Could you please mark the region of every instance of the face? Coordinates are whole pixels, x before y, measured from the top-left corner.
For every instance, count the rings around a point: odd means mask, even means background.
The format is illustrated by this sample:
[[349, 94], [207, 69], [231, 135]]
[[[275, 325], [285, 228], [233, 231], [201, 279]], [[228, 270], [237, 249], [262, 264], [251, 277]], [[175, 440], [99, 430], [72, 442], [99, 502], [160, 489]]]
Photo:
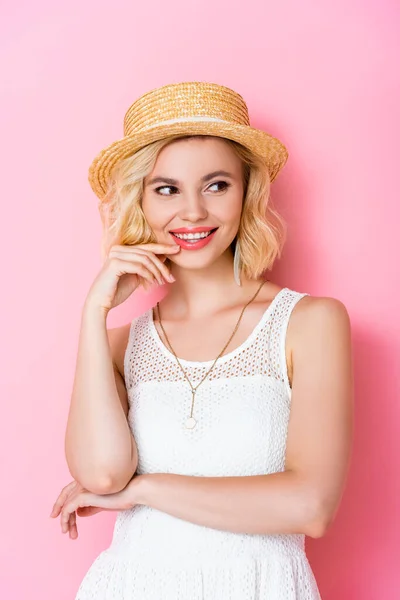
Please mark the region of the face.
[[179, 139], [166, 146], [159, 154], [153, 170], [145, 179], [142, 206], [143, 212], [159, 243], [178, 243], [182, 248], [177, 256], [170, 257], [173, 262], [183, 267], [194, 268], [203, 268], [215, 261], [228, 250], [238, 230], [243, 200], [243, 166], [240, 159], [222, 138], [212, 137], [198, 137], [187, 139]]

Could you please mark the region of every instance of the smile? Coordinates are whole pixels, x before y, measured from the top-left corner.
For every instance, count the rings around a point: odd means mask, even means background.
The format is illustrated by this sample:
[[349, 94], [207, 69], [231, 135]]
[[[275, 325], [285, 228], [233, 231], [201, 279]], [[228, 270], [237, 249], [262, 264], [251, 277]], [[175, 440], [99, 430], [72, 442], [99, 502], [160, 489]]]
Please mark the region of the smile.
[[196, 240], [204, 238], [209, 236], [214, 230], [210, 230], [209, 232], [197, 233], [173, 233], [174, 236], [180, 239], [191, 240]]
[[177, 232], [170, 231], [171, 235], [173, 235], [177, 243], [181, 248], [191, 250], [200, 249], [206, 246], [210, 242], [218, 228], [214, 228], [207, 231], [187, 232]]

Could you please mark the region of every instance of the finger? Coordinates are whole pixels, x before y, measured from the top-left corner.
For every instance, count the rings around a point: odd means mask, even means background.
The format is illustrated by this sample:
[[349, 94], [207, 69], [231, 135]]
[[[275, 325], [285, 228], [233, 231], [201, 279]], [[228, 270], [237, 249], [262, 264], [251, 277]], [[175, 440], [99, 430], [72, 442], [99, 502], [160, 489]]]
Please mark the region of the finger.
[[139, 253], [146, 254], [153, 262], [158, 269], [164, 279], [166, 279], [172, 282], [175, 279], [171, 275], [170, 271], [167, 266], [163, 263], [168, 257], [164, 255], [155, 255], [154, 253], [145, 251], [141, 249], [139, 249], [135, 252]]
[[[160, 286], [164, 283], [164, 279], [171, 282], [175, 281], [170, 272], [167, 266], [155, 254], [139, 249], [140, 250], [135, 250], [134, 254], [135, 258], [140, 255], [141, 261], [153, 274], [156, 278]], [[119, 252], [114, 252], [113, 257], [119, 258], [123, 260], [127, 257], [127, 253]]]
[[150, 271], [159, 285], [163, 285], [164, 281], [160, 272], [160, 270], [154, 262], [155, 256], [147, 252], [141, 251], [137, 251], [139, 252], [135, 252], [135, 260], [139, 261], [146, 268]]
[[147, 264], [143, 264], [144, 261], [141, 258], [139, 254], [135, 259], [135, 261], [129, 261], [125, 258], [123, 259], [115, 257], [111, 257], [110, 261], [115, 261], [114, 269], [121, 275], [125, 274], [129, 274], [138, 275], [147, 280], [152, 284], [157, 282], [158, 280], [148, 267]]
[[147, 250], [153, 252], [157, 254], [162, 254], [166, 253], [171, 254], [177, 253], [180, 249], [180, 245], [173, 243], [169, 244], [159, 243], [150, 243], [146, 244], [135, 244], [115, 245], [111, 247], [110, 251], [115, 250], [123, 250], [121, 251], [139, 249]]
[[155, 281], [160, 285], [164, 283], [161, 275], [158, 268], [154, 263], [150, 256], [150, 253], [142, 251], [136, 251], [130, 255], [127, 253], [118, 252], [114, 251], [110, 258], [113, 259], [130, 262], [128, 258], [132, 258], [132, 264], [140, 264], [145, 268], [152, 274]]
[[77, 482], [75, 480], [63, 488], [56, 501], [54, 505], [50, 514], [50, 517], [56, 517], [59, 515], [61, 508], [62, 507], [71, 491], [73, 490], [76, 485]]
[[78, 535], [76, 520], [76, 512], [74, 512], [70, 515], [69, 524], [69, 536], [71, 539], [75, 539], [79, 536]]
[[53, 507], [51, 514], [51, 516], [57, 516], [59, 513], [61, 507], [64, 503], [68, 496], [75, 487], [76, 485], [76, 481], [72, 481], [72, 482], [63, 488], [58, 497]]
[[156, 256], [163, 262], [168, 258], [167, 254], [165, 253], [160, 254], [150, 250], [148, 248], [137, 246], [116, 246], [109, 252], [109, 256], [117, 256], [117, 255], [125, 257], [131, 255], [142, 254]]
[[67, 500], [67, 501], [62, 508], [60, 517], [61, 529], [63, 533], [68, 532], [68, 524], [71, 514], [76, 511], [78, 507], [87, 506], [91, 505], [91, 498], [93, 495], [86, 493], [80, 493]]

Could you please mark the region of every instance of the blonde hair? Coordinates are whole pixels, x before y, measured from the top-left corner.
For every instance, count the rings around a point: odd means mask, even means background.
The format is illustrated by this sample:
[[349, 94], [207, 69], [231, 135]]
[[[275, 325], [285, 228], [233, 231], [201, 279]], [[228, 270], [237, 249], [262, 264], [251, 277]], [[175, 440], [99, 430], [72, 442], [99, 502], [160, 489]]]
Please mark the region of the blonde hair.
[[[240, 246], [240, 269], [250, 279], [258, 279], [265, 270], [271, 270], [276, 258], [280, 258], [286, 238], [286, 223], [271, 204], [271, 186], [268, 171], [261, 159], [239, 143], [223, 138], [240, 158], [244, 167], [244, 198], [238, 233], [230, 247], [234, 253], [237, 238]], [[153, 232], [146, 220], [141, 205], [144, 178], [152, 172], [159, 153], [163, 148], [177, 139], [196, 137], [190, 136], [176, 135], [151, 143], [132, 155], [119, 161], [113, 171], [107, 193], [98, 205], [103, 226], [102, 255], [105, 259], [112, 245], [131, 245], [153, 243], [157, 241]]]

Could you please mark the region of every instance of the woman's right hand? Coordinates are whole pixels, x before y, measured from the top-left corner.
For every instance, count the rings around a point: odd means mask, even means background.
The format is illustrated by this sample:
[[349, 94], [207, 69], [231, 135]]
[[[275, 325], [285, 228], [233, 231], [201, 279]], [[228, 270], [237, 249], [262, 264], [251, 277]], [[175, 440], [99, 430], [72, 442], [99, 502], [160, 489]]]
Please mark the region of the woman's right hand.
[[162, 285], [167, 281], [171, 282], [175, 281], [164, 262], [169, 254], [177, 254], [180, 250], [180, 246], [176, 244], [149, 243], [136, 245], [116, 245], [112, 246], [102, 268], [93, 283], [89, 291], [86, 302], [108, 311], [122, 303], [142, 284], [146, 289], [148, 284], [158, 283]]

